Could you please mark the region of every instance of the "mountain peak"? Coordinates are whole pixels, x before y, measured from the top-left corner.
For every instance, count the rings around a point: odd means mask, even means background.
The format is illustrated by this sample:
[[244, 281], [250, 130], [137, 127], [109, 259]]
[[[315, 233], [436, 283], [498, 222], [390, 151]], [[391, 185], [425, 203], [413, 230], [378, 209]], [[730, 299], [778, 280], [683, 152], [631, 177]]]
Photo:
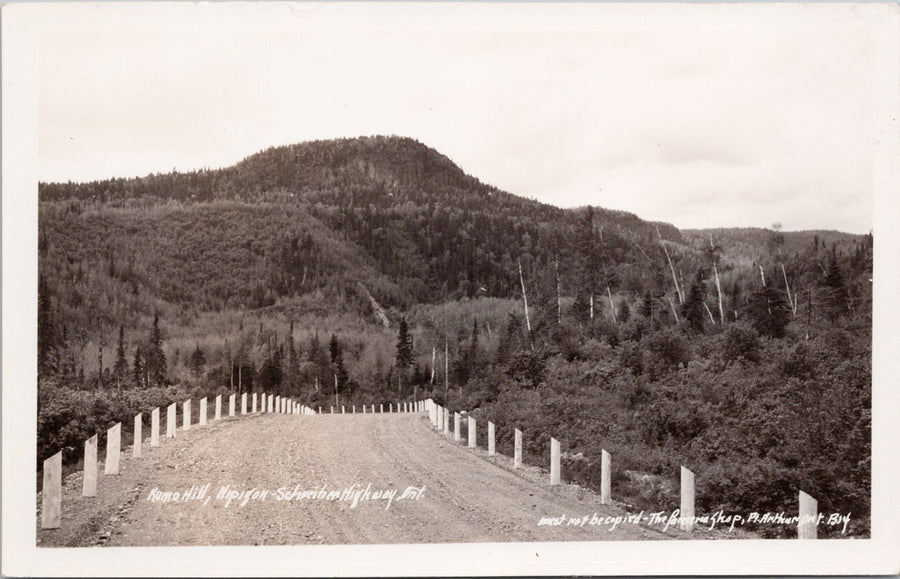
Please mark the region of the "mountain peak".
[[297, 144], [270, 148], [250, 156], [236, 165], [233, 169], [249, 177], [253, 183], [261, 183], [273, 188], [324, 188], [351, 184], [360, 185], [367, 184], [390, 188], [413, 186], [419, 187], [433, 185], [472, 188], [485, 188], [478, 180], [469, 176], [446, 156], [412, 138], [407, 137], [378, 135], [303, 142]]

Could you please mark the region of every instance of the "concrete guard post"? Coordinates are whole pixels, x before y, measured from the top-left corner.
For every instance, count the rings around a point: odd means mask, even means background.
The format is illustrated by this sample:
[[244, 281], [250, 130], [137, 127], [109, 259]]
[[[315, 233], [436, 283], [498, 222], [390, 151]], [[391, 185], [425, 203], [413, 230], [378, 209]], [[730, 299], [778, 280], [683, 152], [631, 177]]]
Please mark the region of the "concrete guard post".
[[160, 411], [159, 406], [152, 411], [151, 418], [151, 447], [159, 446], [160, 426]]
[[104, 467], [104, 474], [109, 475], [119, 475], [119, 464], [121, 448], [121, 423], [118, 423], [111, 428], [107, 432], [106, 459]]
[[603, 449], [601, 451], [601, 504], [608, 505], [611, 501], [611, 458], [610, 453]]
[[142, 454], [142, 413], [138, 413], [134, 418], [133, 441], [133, 458], [139, 458]]
[[45, 529], [52, 529], [59, 528], [61, 523], [62, 467], [62, 455], [61, 451], [44, 461], [43, 466], [43, 473], [41, 527]]
[[694, 527], [695, 505], [695, 476], [693, 472], [681, 465], [681, 475], [680, 479], [681, 483], [680, 514], [679, 529], [690, 532]]
[[476, 448], [476, 420], [470, 416], [468, 419], [468, 434], [467, 436], [468, 448]]
[[522, 432], [518, 429], [514, 429], [514, 468], [520, 468], [522, 465]]
[[221, 395], [217, 395], [215, 401], [215, 413], [214, 420], [219, 421], [221, 418], [221, 412], [222, 404]]
[[799, 511], [798, 534], [798, 539], [817, 539], [817, 519], [818, 515], [817, 508], [817, 501], [805, 492], [799, 491]]
[[550, 485], [559, 485], [561, 481], [560, 470], [560, 444], [558, 440], [551, 437], [551, 453], [550, 476]]
[[489, 421], [488, 424], [488, 455], [491, 456], [495, 455], [496, 451], [495, 444], [495, 426], [493, 422]]
[[192, 401], [188, 400], [183, 403], [183, 430], [186, 431], [190, 430], [191, 422], [191, 402]]
[[171, 403], [167, 408], [166, 438], [174, 438], [176, 435], [176, 419], [177, 407], [176, 403]]
[[94, 434], [93, 436], [85, 441], [83, 479], [83, 485], [82, 496], [91, 497], [96, 496], [98, 471], [97, 463], [98, 435]]
[[206, 426], [207, 424], [208, 406], [207, 401], [207, 397], [203, 397], [200, 401], [199, 410], [199, 426]]

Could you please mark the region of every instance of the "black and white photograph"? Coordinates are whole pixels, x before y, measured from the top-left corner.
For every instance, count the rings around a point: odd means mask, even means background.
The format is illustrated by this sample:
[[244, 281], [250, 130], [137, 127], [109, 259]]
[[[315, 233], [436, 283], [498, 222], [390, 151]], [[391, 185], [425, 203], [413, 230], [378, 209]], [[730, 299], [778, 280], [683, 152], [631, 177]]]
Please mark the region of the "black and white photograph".
[[40, 3], [3, 4], [3, 575], [165, 576], [546, 575], [899, 573], [897, 312], [900, 14], [896, 4], [443, 3]]

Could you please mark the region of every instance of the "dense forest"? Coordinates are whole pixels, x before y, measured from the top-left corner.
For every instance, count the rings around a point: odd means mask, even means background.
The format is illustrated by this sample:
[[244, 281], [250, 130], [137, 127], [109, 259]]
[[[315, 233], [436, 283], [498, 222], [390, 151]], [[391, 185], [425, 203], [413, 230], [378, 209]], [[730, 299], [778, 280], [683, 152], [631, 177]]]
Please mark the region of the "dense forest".
[[[614, 494], [635, 507], [677, 508], [677, 474], [680, 463], [697, 472], [699, 510], [794, 510], [800, 487], [819, 499], [820, 512], [852, 513], [851, 533], [869, 533], [872, 268], [873, 238], [830, 231], [785, 232], [778, 228], [680, 231], [668, 224], [646, 222], [631, 214], [593, 207], [565, 210], [508, 194], [470, 177], [444, 156], [409, 138], [375, 137], [306, 143], [263, 151], [230, 168], [83, 183], [40, 183], [38, 349], [39, 403], [38, 462], [62, 448], [68, 464], [77, 462], [83, 440], [112, 423], [184, 397], [264, 390], [292, 396], [312, 407], [342, 403], [367, 404], [426, 397], [497, 423], [500, 449], [510, 445], [513, 426], [526, 431], [527, 460], [546, 464], [550, 435], [562, 441], [566, 458], [563, 475], [589, 486], [598, 484], [600, 447], [615, 454]], [[791, 533], [792, 529], [760, 529], [764, 533]]]

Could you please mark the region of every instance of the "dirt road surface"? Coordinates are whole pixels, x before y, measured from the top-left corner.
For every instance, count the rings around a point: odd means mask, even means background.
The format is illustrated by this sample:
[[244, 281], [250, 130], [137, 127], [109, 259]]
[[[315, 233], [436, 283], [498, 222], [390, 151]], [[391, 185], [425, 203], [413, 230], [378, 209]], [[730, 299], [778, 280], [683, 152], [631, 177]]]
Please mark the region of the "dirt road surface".
[[[81, 497], [81, 472], [65, 479], [61, 529], [37, 531], [38, 546], [276, 545], [534, 541], [648, 540], [671, 538], [725, 538], [706, 532], [687, 533], [645, 524], [568, 525], [570, 517], [627, 515], [621, 507], [600, 504], [599, 496], [575, 485], [549, 486], [546, 472], [535, 467], [513, 470], [510, 457], [488, 457], [484, 449], [469, 449], [434, 431], [425, 414], [369, 414], [305, 416], [273, 414], [232, 418], [184, 431], [152, 448], [146, 440], [142, 458], [132, 458], [130, 448], [123, 449], [121, 474], [104, 477], [101, 465], [97, 497]], [[567, 521], [557, 526], [546, 525], [550, 518]]]

